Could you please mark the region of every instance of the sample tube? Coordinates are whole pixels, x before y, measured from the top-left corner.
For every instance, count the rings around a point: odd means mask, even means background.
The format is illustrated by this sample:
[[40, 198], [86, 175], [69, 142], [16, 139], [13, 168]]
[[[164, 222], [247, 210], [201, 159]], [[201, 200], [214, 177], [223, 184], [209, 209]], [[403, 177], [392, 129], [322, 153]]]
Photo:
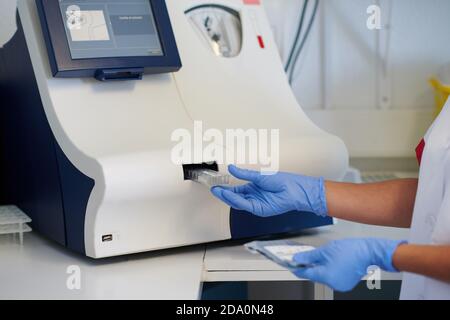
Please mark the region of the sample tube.
[[227, 174], [222, 174], [219, 172], [208, 169], [193, 169], [188, 172], [188, 178], [193, 181], [194, 181], [211, 188], [212, 187], [222, 185], [226, 185], [230, 184], [230, 176]]

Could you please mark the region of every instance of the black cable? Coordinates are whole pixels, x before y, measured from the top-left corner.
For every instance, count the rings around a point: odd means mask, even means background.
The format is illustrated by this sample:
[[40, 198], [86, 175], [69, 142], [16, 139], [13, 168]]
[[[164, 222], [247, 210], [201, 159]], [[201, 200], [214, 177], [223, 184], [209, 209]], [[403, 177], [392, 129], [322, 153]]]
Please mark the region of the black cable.
[[296, 34], [294, 39], [295, 39], [289, 55], [289, 57], [285, 67], [285, 71], [288, 72], [291, 65], [294, 54], [298, 44], [299, 39], [300, 39], [306, 14], [309, 1], [310, 0], [304, 0], [300, 19]]
[[312, 27], [316, 18], [318, 9], [319, 3], [320, 0], [316, 0], [315, 3], [312, 15], [307, 28], [304, 36], [296, 54], [290, 71], [289, 78], [289, 83], [292, 84], [294, 77], [295, 70], [300, 56], [309, 37], [312, 29]]

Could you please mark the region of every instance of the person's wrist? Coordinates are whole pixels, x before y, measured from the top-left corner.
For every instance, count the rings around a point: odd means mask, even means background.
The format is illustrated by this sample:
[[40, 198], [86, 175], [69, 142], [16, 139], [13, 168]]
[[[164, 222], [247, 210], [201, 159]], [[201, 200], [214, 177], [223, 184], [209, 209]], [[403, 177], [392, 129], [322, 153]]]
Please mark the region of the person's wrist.
[[318, 185], [319, 191], [318, 208], [316, 214], [323, 217], [327, 217], [329, 213], [328, 208], [326, 194], [326, 187], [325, 180], [322, 176], [318, 181], [319, 187]]
[[298, 191], [299, 194], [304, 194], [307, 199], [305, 202], [305, 198], [298, 195], [294, 196], [294, 200], [293, 205], [297, 211], [302, 212], [310, 212], [322, 217], [328, 217], [328, 209], [326, 195], [326, 189], [325, 182], [324, 178], [320, 177], [321, 178], [303, 176], [299, 176], [299, 180], [297, 181]]
[[321, 177], [322, 178], [314, 178], [312, 179], [316, 179], [317, 189], [317, 198], [315, 202], [313, 202], [313, 212], [317, 215], [321, 217], [327, 217], [328, 215], [328, 209], [326, 193], [325, 186], [325, 179]]
[[377, 258], [374, 264], [378, 266], [383, 270], [389, 272], [399, 272], [399, 270], [395, 267], [394, 262], [394, 255], [398, 248], [402, 245], [407, 244], [407, 241], [403, 240], [386, 240], [378, 245], [382, 247], [379, 251], [381, 254], [375, 258]]

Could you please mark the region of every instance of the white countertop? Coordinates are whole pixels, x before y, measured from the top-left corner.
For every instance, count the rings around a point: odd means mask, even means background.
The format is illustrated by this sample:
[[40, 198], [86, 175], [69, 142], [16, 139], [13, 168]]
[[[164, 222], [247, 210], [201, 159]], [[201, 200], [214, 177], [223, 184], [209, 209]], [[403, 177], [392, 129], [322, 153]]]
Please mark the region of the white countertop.
[[[139, 254], [101, 260], [95, 260], [72, 253], [64, 247], [45, 239], [33, 232], [25, 235], [24, 244], [22, 248], [18, 243], [7, 236], [0, 237], [0, 299], [189, 299], [198, 299], [201, 289], [204, 252], [204, 246], [178, 249], [160, 252]], [[81, 290], [69, 290], [66, 284], [68, 277], [67, 268], [72, 265], [79, 266], [81, 273]]]
[[[246, 241], [234, 242], [227, 242], [149, 253], [139, 254], [101, 260], [94, 260], [73, 253], [61, 246], [45, 239], [35, 233], [25, 234], [24, 245], [20, 245], [7, 236], [0, 237], [0, 299], [189, 299], [196, 299], [200, 297], [202, 282], [231, 281], [274, 281], [297, 280], [294, 276], [261, 256], [249, 253], [241, 246]], [[368, 226], [340, 221], [337, 225], [306, 231], [301, 235], [292, 238], [303, 243], [315, 246], [319, 246], [329, 241], [349, 237], [382, 237], [394, 239], [404, 239], [408, 237], [408, 230]], [[69, 290], [66, 284], [68, 277], [67, 268], [73, 265], [79, 266], [81, 273], [81, 290]], [[384, 280], [400, 279], [400, 274], [382, 274]]]
[[[298, 280], [289, 272], [261, 256], [250, 253], [242, 246], [245, 242], [231, 242], [218, 244], [208, 245], [205, 258], [205, 268], [203, 280], [208, 282], [227, 281], [283, 281]], [[288, 238], [305, 244], [317, 247], [325, 244], [330, 241], [347, 238], [370, 237], [375, 237], [399, 240], [408, 239], [409, 233], [409, 229], [390, 228], [366, 225], [343, 221], [338, 221], [337, 225], [318, 228], [304, 231], [303, 234]], [[382, 279], [387, 280], [400, 280], [402, 274], [382, 273]]]

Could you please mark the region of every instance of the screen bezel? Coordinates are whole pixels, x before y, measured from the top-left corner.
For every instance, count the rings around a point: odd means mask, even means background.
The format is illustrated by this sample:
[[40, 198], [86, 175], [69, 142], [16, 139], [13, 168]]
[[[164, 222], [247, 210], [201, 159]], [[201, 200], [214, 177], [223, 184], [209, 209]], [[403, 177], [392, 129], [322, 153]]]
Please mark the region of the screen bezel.
[[149, 0], [152, 9], [157, 30], [164, 55], [160, 56], [144, 56], [100, 58], [76, 59], [72, 58], [63, 17], [61, 13], [60, 4], [58, 0], [37, 0], [37, 6], [46, 43], [52, 71], [53, 77], [87, 77], [94, 76], [99, 70], [144, 68], [147, 73], [166, 73], [178, 71], [181, 67], [181, 62], [169, 16], [166, 5], [164, 0]]

